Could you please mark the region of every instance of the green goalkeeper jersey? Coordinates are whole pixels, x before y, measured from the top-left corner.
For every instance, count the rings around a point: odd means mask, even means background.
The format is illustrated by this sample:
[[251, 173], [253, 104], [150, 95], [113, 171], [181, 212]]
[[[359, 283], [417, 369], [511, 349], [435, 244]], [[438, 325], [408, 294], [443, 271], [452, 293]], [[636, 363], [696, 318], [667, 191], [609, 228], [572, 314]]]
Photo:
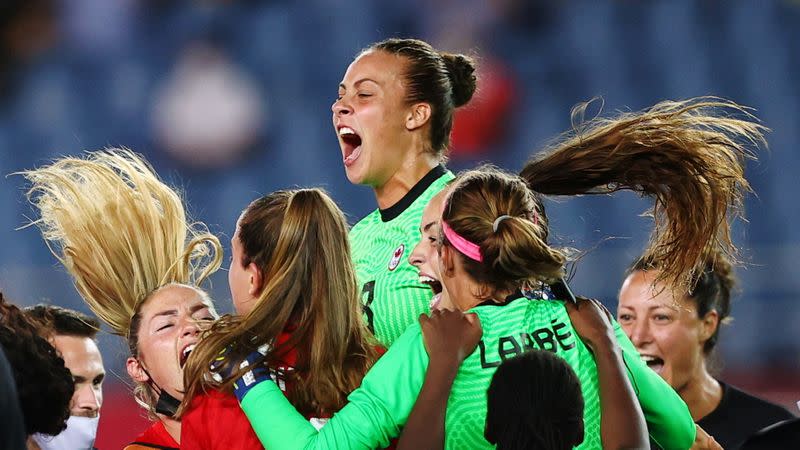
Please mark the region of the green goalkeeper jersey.
[[431, 198], [439, 192], [455, 177], [441, 165], [434, 168], [424, 177], [398, 202], [390, 208], [374, 211], [356, 224], [350, 232], [350, 238], [353, 258], [359, 283], [362, 287], [362, 300], [364, 316], [370, 329], [381, 343], [388, 347], [416, 320], [420, 313], [427, 312], [432, 295], [430, 287], [419, 282], [417, 269], [409, 263], [408, 257], [421, 238], [419, 228], [423, 210]]
[[[481, 320], [483, 335], [478, 347], [463, 363], [454, 382], [447, 407], [445, 427], [445, 449], [493, 449], [483, 436], [486, 410], [486, 392], [496, 368], [501, 361], [532, 348], [553, 351], [570, 363], [580, 380], [585, 403], [584, 418], [585, 438], [579, 449], [601, 449], [599, 388], [595, 359], [574, 330], [563, 302], [519, 298], [502, 305], [483, 305], [472, 308]], [[400, 434], [422, 386], [428, 363], [420, 327], [416, 323], [407, 330], [365, 376], [360, 387], [348, 397], [349, 403], [332, 418], [319, 432], [298, 414], [273, 382], [265, 381], [255, 386], [242, 400], [241, 405], [265, 448], [273, 450], [320, 449], [370, 449], [387, 447], [391, 439]], [[615, 330], [632, 385], [641, 405], [651, 438], [661, 447], [667, 449], [688, 449], [695, 439], [695, 426], [686, 405], [670, 386], [643, 363], [629, 340], [614, 321]]]

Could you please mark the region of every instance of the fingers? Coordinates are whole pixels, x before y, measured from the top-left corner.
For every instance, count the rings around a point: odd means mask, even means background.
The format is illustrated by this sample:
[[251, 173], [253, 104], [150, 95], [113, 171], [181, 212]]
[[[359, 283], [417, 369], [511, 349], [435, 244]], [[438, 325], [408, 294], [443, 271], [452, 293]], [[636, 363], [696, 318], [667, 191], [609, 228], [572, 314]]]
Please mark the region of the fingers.
[[430, 321], [430, 319], [425, 313], [421, 313], [418, 318], [418, 320], [422, 328], [423, 327], [424, 328], [426, 324]]

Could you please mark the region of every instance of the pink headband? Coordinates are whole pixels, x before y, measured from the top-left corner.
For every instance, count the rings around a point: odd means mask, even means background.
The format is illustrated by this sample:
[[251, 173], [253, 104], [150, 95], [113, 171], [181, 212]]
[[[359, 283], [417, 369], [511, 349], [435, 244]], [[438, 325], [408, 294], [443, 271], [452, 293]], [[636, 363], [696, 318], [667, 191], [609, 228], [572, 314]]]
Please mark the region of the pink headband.
[[444, 220], [441, 220], [441, 227], [444, 235], [452, 245], [452, 246], [471, 259], [478, 262], [482, 262], [482, 258], [479, 246], [469, 241], [455, 232]]

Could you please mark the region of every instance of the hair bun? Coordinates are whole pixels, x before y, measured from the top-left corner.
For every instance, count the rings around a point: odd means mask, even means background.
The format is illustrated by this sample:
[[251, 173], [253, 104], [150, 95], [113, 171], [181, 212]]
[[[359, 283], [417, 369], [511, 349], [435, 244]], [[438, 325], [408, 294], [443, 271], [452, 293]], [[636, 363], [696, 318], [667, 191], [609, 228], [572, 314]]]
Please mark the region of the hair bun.
[[451, 83], [452, 87], [453, 100], [455, 107], [459, 107], [469, 102], [473, 95], [476, 89], [477, 79], [475, 72], [476, 68], [475, 61], [470, 57], [460, 54], [440, 53], [445, 63]]

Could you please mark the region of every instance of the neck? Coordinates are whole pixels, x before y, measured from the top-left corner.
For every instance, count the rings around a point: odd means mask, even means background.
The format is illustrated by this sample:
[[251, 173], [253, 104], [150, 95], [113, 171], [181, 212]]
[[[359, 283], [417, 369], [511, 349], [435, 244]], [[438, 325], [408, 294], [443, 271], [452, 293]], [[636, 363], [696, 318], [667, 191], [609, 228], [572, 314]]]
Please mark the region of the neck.
[[474, 294], [481, 292], [481, 286], [473, 281], [467, 275], [463, 274], [454, 279], [449, 288], [447, 294], [451, 303], [460, 310], [465, 312], [485, 301], [486, 300]]
[[411, 189], [417, 183], [431, 170], [439, 164], [438, 158], [430, 152], [423, 152], [415, 155], [409, 160], [405, 161], [399, 169], [384, 183], [380, 186], [373, 187], [379, 208], [384, 209], [388, 208], [400, 201]]
[[26, 449], [29, 450], [41, 450], [41, 449], [34, 439], [32, 435], [29, 435], [26, 442]]
[[687, 405], [694, 421], [699, 420], [706, 416], [716, 409], [721, 400], [722, 394], [722, 389], [718, 382], [707, 372], [704, 360], [698, 368], [695, 374], [688, 383], [678, 390], [678, 393]]
[[159, 414], [158, 416], [160, 420], [163, 424], [165, 428], [168, 433], [175, 441], [175, 442], [180, 443], [181, 427], [180, 421]]

